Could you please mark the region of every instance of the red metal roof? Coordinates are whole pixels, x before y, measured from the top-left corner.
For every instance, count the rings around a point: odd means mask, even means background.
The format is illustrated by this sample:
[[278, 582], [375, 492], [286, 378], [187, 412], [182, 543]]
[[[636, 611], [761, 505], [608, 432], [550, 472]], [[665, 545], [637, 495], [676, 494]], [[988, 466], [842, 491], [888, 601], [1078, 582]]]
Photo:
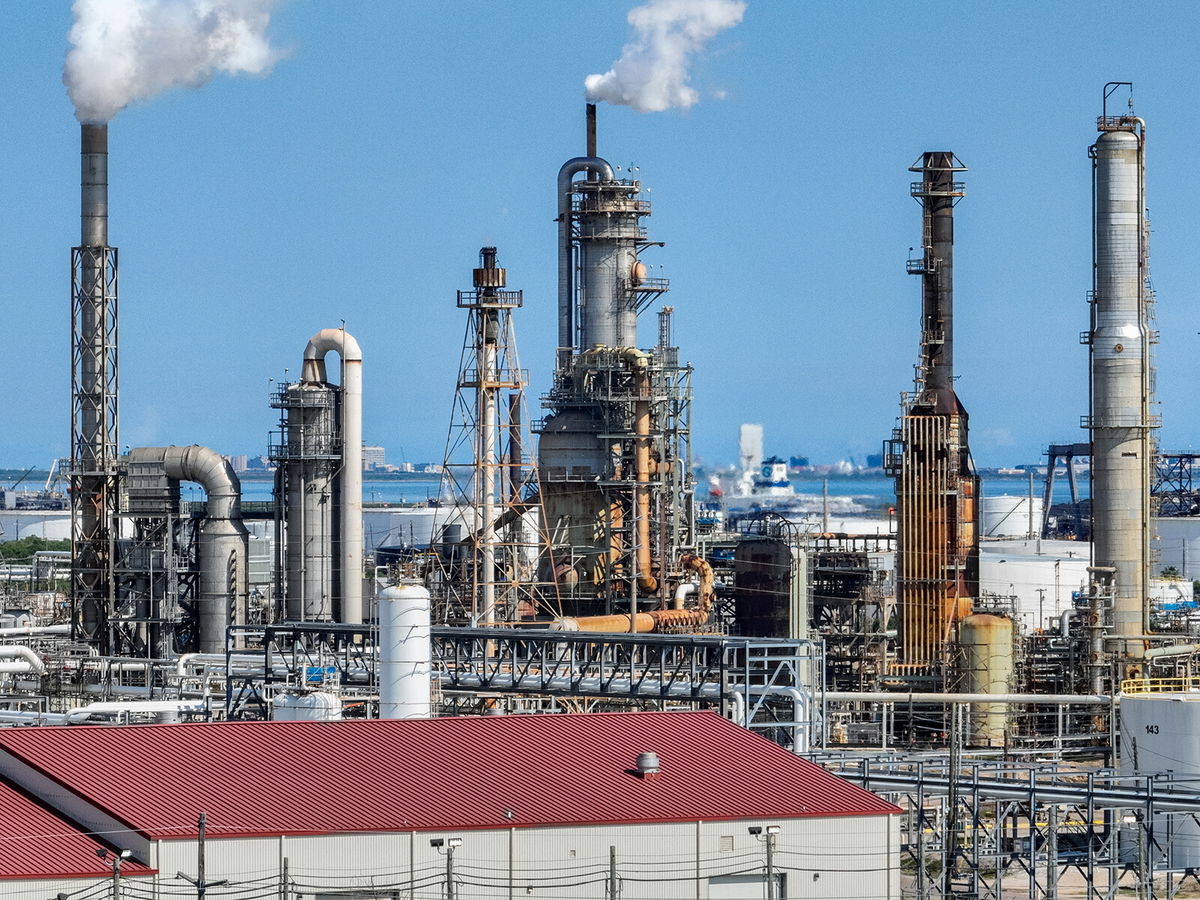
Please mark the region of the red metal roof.
[[[97, 850], [106, 846], [35, 802], [13, 787], [0, 781], [0, 879], [71, 878], [99, 878], [111, 874], [111, 855], [108, 862], [95, 855]], [[122, 863], [122, 875], [144, 875], [153, 871], [131, 859]]]
[[[205, 811], [211, 836], [299, 834], [368, 831], [437, 830], [586, 824], [875, 815], [899, 812], [893, 805], [711, 712], [646, 712], [573, 715], [495, 716], [419, 720], [319, 722], [255, 722], [107, 727], [49, 727], [0, 730], [0, 774], [11, 770], [10, 753], [153, 839], [191, 837], [199, 811]], [[661, 762], [661, 777], [644, 780], [631, 772], [641, 751], [655, 751]]]

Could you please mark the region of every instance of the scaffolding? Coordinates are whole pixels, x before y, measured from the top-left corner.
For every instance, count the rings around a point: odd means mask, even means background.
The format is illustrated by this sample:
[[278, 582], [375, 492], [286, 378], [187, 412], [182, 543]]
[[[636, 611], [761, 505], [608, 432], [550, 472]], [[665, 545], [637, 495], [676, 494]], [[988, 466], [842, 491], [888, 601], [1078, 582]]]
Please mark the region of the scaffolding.
[[116, 248], [105, 246], [79, 246], [71, 249], [72, 402], [70, 485], [72, 532], [72, 613], [80, 638], [96, 645], [105, 653], [129, 649], [125, 631], [116, 623], [118, 602], [115, 575], [120, 501], [118, 367], [118, 273]]
[[[603, 451], [594, 454], [597, 465], [586, 470], [544, 465], [540, 478], [545, 494], [565, 500], [549, 507], [562, 512], [546, 521], [563, 602], [570, 610], [620, 612], [617, 602], [660, 604], [668, 600], [671, 581], [679, 579], [678, 559], [694, 547], [693, 477], [691, 471], [691, 365], [678, 363], [678, 348], [661, 344], [648, 352], [598, 348], [578, 354], [566, 370], [560, 370], [542, 404], [554, 414], [537, 425], [544, 442], [553, 418], [561, 422], [565, 415], [587, 425], [579, 434], [590, 435]], [[582, 573], [564, 582], [561, 572]], [[644, 366], [631, 365], [631, 357], [644, 361]], [[669, 340], [669, 325], [662, 332]]]
[[457, 293], [457, 307], [468, 313], [439, 493], [446, 513], [435, 521], [434, 536], [441, 549], [425, 558], [432, 569], [426, 579], [434, 594], [435, 621], [490, 626], [536, 615], [553, 602], [553, 584], [538, 582], [538, 555], [546, 551], [536, 470], [527, 455], [531, 443], [525, 397], [529, 373], [520, 366], [512, 312], [523, 305], [522, 291], [506, 289], [506, 269], [498, 266], [496, 247], [485, 247], [480, 250], [480, 266], [473, 271], [473, 290]]
[[1037, 900], [1053, 900], [1067, 894], [1094, 900], [1173, 898], [1200, 887], [1195, 869], [1171, 865], [1173, 846], [1193, 834], [1200, 818], [1200, 786], [1194, 776], [1166, 773], [1158, 775], [1122, 775], [1112, 768], [1040, 762], [1026, 763], [966, 756], [953, 765], [944, 757], [879, 754], [867, 757], [838, 754], [815, 757], [825, 768], [894, 802], [901, 808], [901, 866], [904, 896], [919, 900], [940, 900], [954, 896], [993, 900], [1019, 895]]

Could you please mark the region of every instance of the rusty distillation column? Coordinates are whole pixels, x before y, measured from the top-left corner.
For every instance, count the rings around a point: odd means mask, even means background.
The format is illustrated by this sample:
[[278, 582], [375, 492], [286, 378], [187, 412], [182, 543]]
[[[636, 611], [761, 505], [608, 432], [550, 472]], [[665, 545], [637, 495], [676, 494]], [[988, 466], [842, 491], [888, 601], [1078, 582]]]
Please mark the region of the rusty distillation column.
[[980, 489], [968, 446], [968, 417], [954, 390], [953, 345], [953, 209], [966, 192], [955, 176], [966, 169], [949, 151], [928, 152], [909, 170], [920, 174], [921, 180], [911, 184], [911, 194], [922, 206], [922, 256], [908, 261], [907, 271], [922, 278], [920, 353], [914, 391], [902, 397], [902, 416], [887, 453], [889, 473], [896, 479], [899, 549], [897, 571], [902, 671], [914, 675], [944, 675], [948, 646], [955, 638], [959, 621], [970, 613], [978, 588], [978, 553], [977, 500]]

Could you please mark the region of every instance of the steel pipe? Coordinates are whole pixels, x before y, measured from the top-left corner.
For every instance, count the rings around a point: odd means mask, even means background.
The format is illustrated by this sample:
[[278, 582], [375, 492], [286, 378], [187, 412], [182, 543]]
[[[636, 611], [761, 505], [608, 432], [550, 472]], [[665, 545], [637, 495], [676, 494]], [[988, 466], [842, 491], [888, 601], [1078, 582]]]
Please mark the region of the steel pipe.
[[242, 522], [240, 502], [240, 482], [227, 460], [214, 450], [197, 445], [133, 449], [128, 455], [131, 462], [158, 462], [169, 479], [199, 483], [207, 494], [206, 517], [201, 530], [199, 545], [199, 630], [198, 645], [201, 652], [215, 653], [226, 649], [226, 627], [231, 624], [244, 624], [246, 613], [248, 543], [249, 533]]

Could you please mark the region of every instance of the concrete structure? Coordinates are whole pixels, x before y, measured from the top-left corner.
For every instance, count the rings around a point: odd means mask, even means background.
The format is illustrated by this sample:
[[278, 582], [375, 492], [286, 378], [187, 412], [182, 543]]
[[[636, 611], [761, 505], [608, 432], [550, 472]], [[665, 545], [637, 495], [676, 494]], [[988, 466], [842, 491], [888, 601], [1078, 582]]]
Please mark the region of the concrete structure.
[[712, 713], [635, 713], [381, 721], [233, 723], [198, 725], [11, 729], [0, 732], [0, 788], [15, 785], [52, 808], [61, 821], [24, 824], [0, 804], [8, 840], [42, 828], [70, 843], [47, 845], [32, 868], [9, 852], [0, 856], [3, 895], [11, 900], [44, 900], [57, 892], [104, 891], [106, 878], [92, 850], [98, 834], [110, 848], [132, 850], [121, 876], [137, 884], [136, 896], [175, 894], [183, 885], [175, 873], [196, 877], [200, 813], [204, 813], [206, 880], [229, 879], [225, 892], [273, 893], [285, 884], [290, 897], [337, 896], [491, 897], [603, 897], [615, 879], [626, 896], [670, 898], [761, 897], [768, 863], [782, 896], [899, 898], [898, 808]]

